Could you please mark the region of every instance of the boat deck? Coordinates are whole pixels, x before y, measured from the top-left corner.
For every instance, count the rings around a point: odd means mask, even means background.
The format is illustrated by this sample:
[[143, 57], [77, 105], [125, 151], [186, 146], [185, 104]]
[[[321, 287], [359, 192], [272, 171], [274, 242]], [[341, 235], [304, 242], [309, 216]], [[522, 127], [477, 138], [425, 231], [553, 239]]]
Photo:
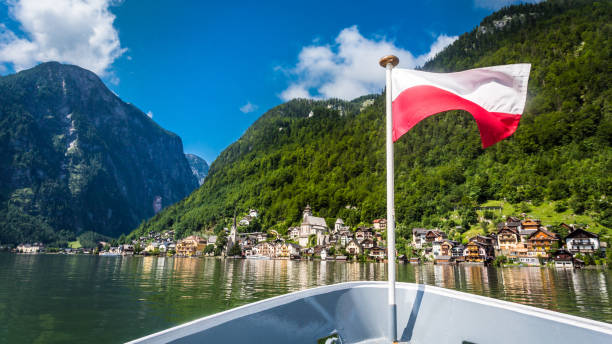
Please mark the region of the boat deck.
[[[341, 337], [342, 343], [388, 343], [388, 325], [387, 282], [350, 282], [300, 291], [257, 302], [193, 321], [131, 342], [136, 343], [295, 343], [314, 343], [335, 333]], [[528, 343], [549, 344], [572, 343], [612, 343], [612, 325], [565, 314], [432, 286], [404, 283], [397, 283], [397, 336], [400, 341], [416, 344], [433, 343], [496, 343], [501, 344]], [[332, 339], [329, 344], [339, 342]]]

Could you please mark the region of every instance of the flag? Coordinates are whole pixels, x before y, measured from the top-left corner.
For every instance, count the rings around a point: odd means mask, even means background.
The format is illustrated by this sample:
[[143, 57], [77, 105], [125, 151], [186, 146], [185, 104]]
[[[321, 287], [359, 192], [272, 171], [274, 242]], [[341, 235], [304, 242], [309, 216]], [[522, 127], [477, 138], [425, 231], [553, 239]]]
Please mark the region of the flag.
[[481, 137], [483, 149], [513, 134], [516, 130], [525, 106], [528, 80], [531, 64], [512, 64], [474, 69], [452, 73], [434, 73], [397, 68], [393, 69], [392, 78], [392, 92], [393, 142], [398, 139], [423, 119], [437, 113], [452, 110], [464, 110], [470, 113], [476, 121]]

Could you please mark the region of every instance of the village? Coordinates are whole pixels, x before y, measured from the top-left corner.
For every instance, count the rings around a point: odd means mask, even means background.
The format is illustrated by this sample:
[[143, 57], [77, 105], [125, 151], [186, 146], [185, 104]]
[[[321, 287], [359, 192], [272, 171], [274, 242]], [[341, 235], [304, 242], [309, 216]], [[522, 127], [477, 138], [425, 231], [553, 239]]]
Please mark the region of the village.
[[[112, 246], [107, 242], [99, 242], [96, 249], [62, 249], [59, 253], [76, 254], [98, 254], [102, 256], [138, 255], [158, 255], [182, 257], [196, 257], [213, 256], [231, 258], [262, 259], [314, 259], [344, 261], [387, 261], [386, 237], [387, 219], [375, 219], [370, 226], [359, 226], [353, 230], [339, 217], [330, 229], [324, 218], [314, 216], [309, 205], [302, 212], [302, 221], [299, 227], [290, 227], [283, 237], [273, 230], [266, 232], [245, 232], [241, 231], [259, 216], [258, 210], [252, 209], [238, 221], [235, 216], [231, 228], [226, 228], [218, 235], [192, 235], [175, 241], [175, 231], [169, 230], [159, 233], [153, 232], [134, 240], [130, 243]], [[398, 255], [397, 260], [405, 263], [464, 264], [543, 266], [548, 264], [555, 267], [579, 268], [591, 264], [600, 257], [605, 257], [607, 242], [600, 242], [598, 235], [575, 225], [559, 224], [569, 233], [563, 238], [543, 226], [539, 220], [529, 218], [509, 217], [502, 223], [497, 224], [497, 231], [486, 235], [475, 235], [463, 243], [449, 239], [446, 232], [439, 229], [413, 228], [411, 241], [407, 252]], [[13, 251], [20, 253], [36, 253], [45, 251], [45, 247], [39, 243], [18, 245]]]

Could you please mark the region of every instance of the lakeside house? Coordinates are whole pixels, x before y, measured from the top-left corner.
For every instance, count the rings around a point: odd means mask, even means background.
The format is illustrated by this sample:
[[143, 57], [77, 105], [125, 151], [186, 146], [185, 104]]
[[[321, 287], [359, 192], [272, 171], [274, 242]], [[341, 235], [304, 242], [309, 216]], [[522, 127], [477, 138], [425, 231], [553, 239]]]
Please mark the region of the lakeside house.
[[369, 257], [376, 260], [384, 260], [386, 257], [386, 248], [384, 247], [372, 247], [369, 251]]
[[558, 241], [557, 234], [550, 232], [542, 227], [539, 227], [535, 232], [531, 234], [527, 240], [529, 244], [528, 248], [531, 249], [527, 252], [531, 256], [537, 256], [545, 258], [549, 258], [549, 252], [554, 242]]
[[41, 252], [44, 247], [42, 243], [35, 243], [31, 244], [27, 243], [28, 244], [21, 244], [16, 247], [16, 252], [21, 253], [33, 254]]
[[344, 221], [341, 218], [337, 218], [337, 219], [334, 225], [334, 232], [348, 231], [349, 229], [349, 227], [345, 225]]
[[385, 219], [375, 219], [373, 222], [373, 226], [375, 230], [386, 230], [387, 226], [387, 220]]
[[491, 259], [490, 251], [489, 246], [478, 241], [474, 240], [469, 242], [465, 247], [464, 252], [464, 258], [466, 262], [475, 263], [484, 263]]
[[362, 240], [360, 244], [363, 249], [370, 249], [374, 247], [374, 242], [372, 239], [368, 238], [367, 238], [363, 240]]
[[595, 234], [585, 230], [581, 228], [577, 228], [570, 232], [565, 239], [566, 245], [569, 252], [574, 253], [594, 253], [600, 250], [600, 246], [599, 237]]
[[207, 247], [207, 240], [200, 236], [192, 235], [178, 241], [176, 245], [176, 251], [177, 255], [187, 257], [197, 256], [201, 255], [203, 250]]
[[346, 250], [349, 254], [354, 255], [359, 255], [363, 253], [363, 250], [361, 246], [355, 239], [351, 239], [347, 245], [346, 248]]
[[497, 245], [502, 252], [509, 252], [516, 248], [516, 247], [521, 241], [518, 227], [511, 227], [506, 224], [498, 231], [497, 236]]
[[572, 254], [568, 251], [566, 250], [558, 250], [551, 256], [553, 256], [553, 260], [555, 263], [555, 267], [562, 268], [573, 268], [574, 266], [574, 258]]
[[362, 243], [366, 239], [371, 241], [374, 237], [373, 230], [370, 228], [363, 227], [359, 227], [355, 232], [354, 236], [358, 243]]

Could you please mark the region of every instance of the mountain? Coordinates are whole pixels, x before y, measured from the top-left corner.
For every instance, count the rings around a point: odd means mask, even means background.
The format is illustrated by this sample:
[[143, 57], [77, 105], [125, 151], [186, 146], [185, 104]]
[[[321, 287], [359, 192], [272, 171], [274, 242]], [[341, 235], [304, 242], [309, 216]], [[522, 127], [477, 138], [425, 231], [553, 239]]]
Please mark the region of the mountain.
[[208, 173], [209, 167], [206, 161], [200, 157], [193, 154], [184, 154], [190, 166], [192, 172], [198, 181], [199, 185], [202, 185]]
[[[476, 211], [477, 206], [487, 203], [504, 204], [527, 214], [546, 205], [552, 219], [588, 223], [591, 229], [605, 236], [612, 227], [612, 208], [608, 199], [612, 190], [612, 98], [610, 65], [612, 28], [610, 21], [612, 6], [611, 2], [571, 1], [551, 1], [505, 8], [484, 19], [481, 24], [461, 37], [424, 66], [424, 70], [448, 72], [483, 66], [527, 62], [532, 64], [527, 105], [517, 132], [510, 138], [483, 151], [475, 121], [467, 112], [453, 111], [431, 117], [421, 122], [395, 144], [396, 210], [400, 239], [409, 237], [411, 226], [434, 226], [447, 229], [453, 239], [465, 239], [468, 230], [493, 230], [493, 225], [484, 219], [501, 220], [498, 213]], [[204, 184], [187, 198], [163, 211], [137, 228], [132, 235], [172, 228], [182, 235], [214, 228], [218, 230], [235, 211], [260, 210], [262, 226], [284, 233], [289, 226], [299, 223], [302, 209], [308, 204], [331, 225], [337, 216], [353, 227], [385, 216], [385, 117], [383, 95], [373, 95], [350, 101], [333, 100], [321, 101], [297, 99], [271, 109], [256, 121], [239, 140], [225, 149], [212, 164]]]
[[123, 101], [105, 86], [95, 74], [79, 67], [50, 62], [0, 79], [0, 243], [15, 243], [29, 241], [65, 241], [86, 230], [115, 237], [134, 228], [143, 220], [152, 216], [164, 205], [169, 205], [182, 199], [198, 186], [184, 155], [181, 138], [163, 129], [136, 107]]

